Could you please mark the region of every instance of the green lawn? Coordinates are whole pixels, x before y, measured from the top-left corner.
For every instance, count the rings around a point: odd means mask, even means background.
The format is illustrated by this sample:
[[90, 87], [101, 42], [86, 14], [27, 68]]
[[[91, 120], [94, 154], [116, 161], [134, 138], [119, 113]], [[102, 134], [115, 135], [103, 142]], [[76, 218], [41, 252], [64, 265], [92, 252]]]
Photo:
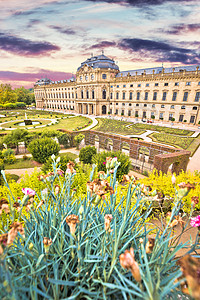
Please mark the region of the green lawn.
[[[21, 158], [18, 158], [14, 164], [5, 164], [5, 170], [16, 169], [22, 169], [33, 168], [37, 166], [35, 162], [29, 157], [27, 157], [29, 158], [25, 160]], [[78, 156], [76, 154], [68, 152], [64, 153], [60, 153], [59, 156], [63, 156], [67, 155], [71, 159], [76, 159]], [[42, 167], [42, 164], [41, 165]]]
[[[5, 114], [8, 116], [0, 118], [0, 127], [7, 128], [23, 128], [27, 129], [28, 127], [32, 127], [32, 125], [27, 125], [29, 126], [22, 127], [18, 125], [13, 125], [18, 122], [19, 122], [25, 118], [25, 112], [27, 116], [27, 119], [30, 119], [35, 121], [39, 121], [43, 124], [40, 124], [36, 125], [36, 127], [40, 125], [46, 125], [48, 126], [46, 127], [30, 129], [32, 131], [41, 131], [45, 128], [54, 129], [65, 129], [70, 131], [74, 130], [78, 130], [86, 127], [91, 124], [91, 123], [90, 119], [81, 116], [75, 117], [71, 114], [70, 115], [66, 115], [62, 113], [48, 112], [44, 111], [32, 110], [20, 110], [16, 111], [0, 111], [0, 114]], [[55, 119], [59, 122], [57, 124], [47, 125], [50, 124], [51, 123], [51, 119]], [[7, 133], [11, 131], [9, 130], [2, 129], [2, 131]], [[2, 124], [4, 122], [8, 122], [10, 123]], [[44, 119], [48, 119], [49, 120], [44, 120]]]
[[20, 158], [19, 159], [18, 158], [14, 164], [5, 164], [5, 170], [16, 169], [21, 169], [32, 168], [36, 167], [36, 165], [32, 159], [22, 160], [24, 159]]

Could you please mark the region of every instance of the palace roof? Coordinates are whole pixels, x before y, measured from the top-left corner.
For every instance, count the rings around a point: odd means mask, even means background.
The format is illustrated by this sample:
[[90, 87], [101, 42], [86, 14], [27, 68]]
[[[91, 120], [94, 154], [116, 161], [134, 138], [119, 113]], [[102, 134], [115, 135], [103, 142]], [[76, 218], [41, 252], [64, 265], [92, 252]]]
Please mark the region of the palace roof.
[[196, 69], [198, 66], [200, 70], [200, 65], [193, 65], [189, 66], [183, 66], [175, 67], [165, 68], [161, 67], [149, 68], [140, 69], [124, 71], [119, 72], [116, 76], [117, 77], [124, 77], [128, 75], [129, 72], [131, 76], [135, 76], [137, 71], [137, 75], [143, 75], [146, 71], [146, 75], [151, 74], [153, 74], [153, 70], [154, 70], [154, 74], [158, 74], [162, 73], [163, 68], [164, 69], [164, 73], [172, 73], [174, 68], [174, 72], [183, 72], [184, 70], [187, 71], [196, 71]]
[[119, 70], [119, 67], [115, 64], [114, 60], [113, 60], [109, 58], [103, 54], [98, 56], [93, 56], [89, 58], [81, 64], [81, 66], [76, 70], [78, 71], [85, 65], [91, 66], [91, 67], [95, 69], [96, 68], [108, 68], [112, 69]]

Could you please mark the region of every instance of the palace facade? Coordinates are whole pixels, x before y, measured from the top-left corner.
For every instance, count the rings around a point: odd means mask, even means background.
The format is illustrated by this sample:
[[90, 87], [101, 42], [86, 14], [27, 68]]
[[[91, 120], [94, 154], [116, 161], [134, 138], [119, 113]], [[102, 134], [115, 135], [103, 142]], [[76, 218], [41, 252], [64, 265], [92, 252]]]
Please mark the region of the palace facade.
[[119, 68], [113, 60], [102, 54], [101, 55], [89, 58], [81, 64], [76, 73], [76, 78], [71, 78], [70, 80], [52, 81], [46, 78], [37, 81], [34, 86], [34, 90], [37, 108], [63, 111], [71, 113], [88, 114], [97, 116], [104, 115], [113, 115], [137, 118], [145, 120], [151, 119], [169, 121], [184, 122], [194, 124], [198, 124], [200, 120], [200, 114], [199, 110], [200, 106], [200, 74], [199, 65], [177, 67], [173, 68], [165, 68], [161, 67], [124, 71], [120, 72]]

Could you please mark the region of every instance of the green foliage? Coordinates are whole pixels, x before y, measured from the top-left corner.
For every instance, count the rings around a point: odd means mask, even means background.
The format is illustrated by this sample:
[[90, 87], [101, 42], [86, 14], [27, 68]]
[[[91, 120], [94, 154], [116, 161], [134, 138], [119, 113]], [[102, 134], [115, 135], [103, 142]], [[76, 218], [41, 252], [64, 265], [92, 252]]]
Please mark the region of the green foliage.
[[84, 138], [85, 136], [83, 134], [79, 134], [75, 136], [74, 139], [75, 144], [77, 148], [78, 149], [79, 149], [79, 145]]
[[3, 141], [6, 145], [11, 146], [17, 146], [19, 142], [25, 142], [26, 140], [26, 138], [29, 134], [27, 130], [23, 129], [17, 129], [15, 130], [14, 130], [9, 134], [4, 137]]
[[[74, 155], [73, 153], [66, 153], [65, 155], [60, 157], [59, 168], [65, 172], [67, 168], [67, 164], [69, 161], [73, 161], [75, 164]], [[50, 171], [53, 171], [53, 167], [52, 166], [53, 161], [51, 157], [50, 156], [44, 164], [43, 163], [42, 170], [45, 174], [46, 173]]]
[[60, 150], [60, 146], [53, 140], [49, 138], [40, 138], [42, 139], [33, 140], [28, 146], [28, 150], [32, 155], [34, 160], [35, 160], [40, 163], [45, 163], [47, 160], [52, 154], [57, 155], [59, 155], [58, 154]]
[[97, 167], [98, 171], [99, 171], [103, 170], [105, 173], [106, 169], [106, 157], [117, 157], [118, 161], [121, 163], [117, 171], [117, 178], [121, 178], [124, 174], [128, 174], [129, 170], [130, 170], [131, 162], [129, 158], [130, 157], [126, 155], [120, 151], [115, 151], [117, 152], [112, 151], [108, 152], [107, 151], [103, 151], [103, 152], [96, 154], [92, 159], [92, 163], [97, 165]]
[[[135, 185], [131, 182], [124, 196], [116, 207], [117, 184], [116, 179], [116, 169], [113, 174], [107, 173], [106, 177], [115, 192], [102, 200], [98, 206], [93, 204], [94, 197], [89, 193], [82, 199], [74, 202], [74, 192], [72, 186], [73, 181], [76, 175], [67, 175], [62, 183], [54, 162], [54, 175], [46, 182], [40, 182], [42, 189], [46, 185], [48, 193], [43, 199], [37, 189], [37, 195], [34, 199], [33, 209], [28, 213], [17, 215], [17, 219], [23, 222], [25, 230], [25, 238], [20, 235], [15, 239], [14, 244], [4, 250], [4, 256], [0, 261], [0, 298], [11, 299], [87, 299], [112, 300], [125, 299], [150, 300], [185, 299], [184, 295], [181, 291], [179, 279], [181, 272], [177, 263], [177, 252], [183, 248], [189, 253], [199, 249], [199, 240], [198, 236], [191, 248], [189, 244], [179, 244], [179, 240], [173, 238], [173, 229], [164, 223], [159, 228], [154, 225], [155, 244], [151, 253], [146, 253], [145, 249], [152, 230], [145, 224], [148, 219], [148, 211], [142, 214], [138, 213], [139, 208], [143, 206], [146, 200], [142, 198], [140, 185]], [[129, 270], [122, 268], [119, 261], [119, 256], [131, 247], [134, 249], [135, 259], [138, 265], [141, 282], [136, 281]], [[70, 229], [66, 221], [66, 217], [72, 214], [78, 216], [79, 220], [74, 234], [70, 233]], [[178, 214], [182, 206], [182, 198], [175, 198], [172, 213], [172, 218]], [[112, 214], [110, 226], [111, 231], [105, 230], [104, 220], [105, 214]], [[44, 237], [52, 239], [52, 243], [47, 249], [43, 242]], [[56, 182], [59, 182], [61, 188], [59, 194], [54, 194]], [[37, 202], [43, 200], [45, 202], [40, 208], [36, 209]], [[5, 227], [4, 232], [10, 229], [9, 225]], [[135, 207], [130, 207], [134, 199]], [[5, 188], [10, 189], [7, 183]], [[35, 182], [29, 187], [33, 188]]]
[[63, 135], [64, 134], [56, 130], [52, 130], [46, 129], [42, 132], [41, 136], [42, 138], [45, 137], [53, 138], [54, 137], [59, 137]]
[[79, 157], [80, 161], [81, 161], [86, 164], [91, 164], [92, 162], [92, 160], [93, 156], [97, 154], [96, 148], [93, 146], [87, 146], [83, 148], [82, 148], [79, 153]]
[[[151, 187], [153, 191], [155, 190], [165, 195], [165, 199], [164, 206], [166, 206], [167, 210], [171, 210], [173, 206], [174, 199], [175, 195], [175, 191], [174, 186], [173, 186], [171, 177], [172, 177], [171, 173], [165, 174], [161, 172], [160, 171], [159, 175], [155, 169], [152, 173], [149, 173], [149, 177], [144, 179], [141, 179], [140, 182], [146, 185]], [[196, 196], [200, 198], [200, 172], [197, 171], [193, 173], [189, 172], [182, 172], [178, 175], [176, 177], [176, 186], [178, 189], [178, 185], [182, 182], [190, 182], [190, 183], [195, 185], [196, 187], [195, 189], [190, 191], [190, 192], [183, 200], [183, 208], [182, 208], [185, 213], [190, 214], [191, 210], [191, 197]], [[195, 206], [195, 210], [200, 210], [200, 203]]]
[[65, 148], [67, 148], [71, 146], [71, 141], [72, 143], [71, 139], [71, 135], [66, 133], [62, 133], [64, 134], [58, 136], [58, 140], [61, 145], [64, 145]]

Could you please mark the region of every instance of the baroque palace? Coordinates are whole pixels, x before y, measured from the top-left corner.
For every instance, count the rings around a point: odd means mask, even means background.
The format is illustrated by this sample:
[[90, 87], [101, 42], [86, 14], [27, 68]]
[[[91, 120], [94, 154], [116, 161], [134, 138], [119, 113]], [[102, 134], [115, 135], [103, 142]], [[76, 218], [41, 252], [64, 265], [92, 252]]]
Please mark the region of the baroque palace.
[[46, 78], [37, 81], [34, 86], [34, 90], [36, 101], [36, 107], [44, 109], [65, 111], [71, 113], [88, 114], [97, 116], [104, 115], [113, 115], [137, 118], [144, 120], [151, 119], [169, 121], [184, 122], [194, 124], [198, 124], [200, 120], [200, 114], [199, 110], [200, 106], [200, 74], [199, 65], [186, 66], [171, 68], [166, 68], [160, 67], [143, 69], [126, 71], [121, 72], [115, 62], [102, 53], [102, 55], [91, 57], [84, 61], [77, 70], [76, 77], [69, 80], [63, 80], [54, 82]]

